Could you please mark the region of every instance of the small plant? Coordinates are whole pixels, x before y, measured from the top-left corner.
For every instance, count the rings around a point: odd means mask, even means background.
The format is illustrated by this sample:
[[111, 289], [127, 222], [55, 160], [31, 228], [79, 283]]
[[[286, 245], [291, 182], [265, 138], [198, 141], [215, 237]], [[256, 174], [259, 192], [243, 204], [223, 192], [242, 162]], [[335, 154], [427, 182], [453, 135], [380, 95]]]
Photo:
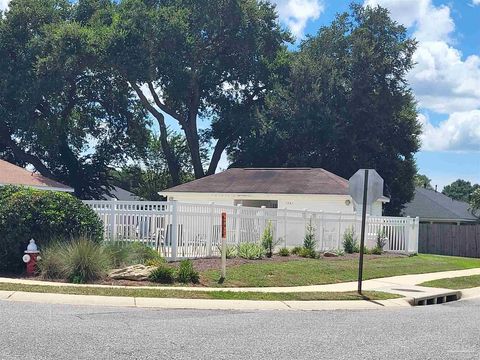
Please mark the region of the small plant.
[[289, 256], [290, 254], [290, 252], [288, 248], [285, 247], [280, 249], [279, 248], [278, 255], [285, 257]]
[[[236, 258], [238, 255], [238, 247], [234, 245], [226, 245], [226, 258], [229, 259]], [[217, 248], [221, 255], [222, 249], [221, 245], [218, 245]]]
[[253, 260], [262, 259], [264, 255], [265, 251], [263, 247], [263, 246], [260, 245], [255, 243], [249, 243], [245, 242], [247, 243], [241, 243], [238, 247], [238, 256], [245, 259]]
[[343, 246], [345, 253], [351, 254], [354, 253], [359, 252], [359, 247], [355, 234], [353, 227], [347, 229], [346, 230], [343, 236]]
[[387, 243], [388, 239], [382, 230], [377, 235], [375, 247], [372, 249], [372, 253], [375, 254], [380, 255], [384, 252], [384, 248]]
[[298, 255], [299, 253], [303, 248], [304, 247], [299, 246], [295, 246], [297, 247], [291, 248], [293, 249], [289, 252], [293, 255]]
[[138, 264], [150, 265], [157, 266], [165, 262], [162, 256], [154, 249], [138, 241], [133, 242], [121, 241], [109, 241], [104, 243], [104, 247], [105, 251], [108, 255], [112, 268], [118, 268]]
[[170, 284], [174, 283], [176, 274], [175, 269], [163, 264], [152, 271], [149, 276], [148, 279], [153, 282], [166, 284]]
[[300, 249], [298, 253], [298, 256], [308, 258], [317, 258], [317, 254], [316, 251], [305, 247], [304, 247]]
[[344, 256], [345, 254], [344, 250], [340, 249], [336, 249], [331, 252], [338, 256]]
[[60, 251], [61, 247], [60, 243], [51, 243], [47, 248], [42, 251], [40, 259], [38, 263], [38, 269], [42, 277], [46, 279], [61, 279], [65, 278], [64, 269], [63, 262], [64, 264], [64, 259]]
[[376, 255], [382, 255], [383, 251], [382, 249], [377, 246], [376, 246], [370, 250], [371, 254]]
[[265, 228], [261, 238], [261, 243], [266, 252], [266, 257], [271, 258], [273, 254], [273, 249], [275, 245], [274, 243], [272, 225], [270, 220]]
[[198, 283], [199, 281], [199, 274], [198, 272], [194, 270], [192, 261], [188, 259], [181, 261], [177, 272], [177, 280], [182, 283]]
[[316, 245], [315, 232], [315, 228], [313, 224], [312, 223], [312, 219], [310, 218], [309, 222], [306, 228], [306, 234], [305, 234], [303, 247], [308, 250], [312, 252], [315, 252]]

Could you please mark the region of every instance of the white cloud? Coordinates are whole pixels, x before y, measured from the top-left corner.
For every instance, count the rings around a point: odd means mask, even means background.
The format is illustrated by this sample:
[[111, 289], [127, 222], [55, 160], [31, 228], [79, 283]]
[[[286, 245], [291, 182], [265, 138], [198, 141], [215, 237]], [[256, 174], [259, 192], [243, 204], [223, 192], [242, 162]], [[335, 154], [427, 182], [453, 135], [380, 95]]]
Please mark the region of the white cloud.
[[476, 6], [474, 5], [480, 5], [480, 0], [472, 0], [472, 5]]
[[292, 33], [298, 38], [302, 38], [304, 35], [304, 31], [308, 21], [314, 20], [318, 19], [321, 14], [324, 10], [324, 5], [322, 0], [271, 0], [276, 5], [280, 20], [282, 22], [289, 27]]
[[422, 143], [422, 150], [427, 151], [460, 151], [467, 152], [469, 151], [480, 152], [480, 110], [471, 110], [473, 111], [452, 113], [447, 120], [442, 122], [437, 126], [432, 125], [428, 118], [424, 114], [419, 114], [419, 120], [423, 126]]

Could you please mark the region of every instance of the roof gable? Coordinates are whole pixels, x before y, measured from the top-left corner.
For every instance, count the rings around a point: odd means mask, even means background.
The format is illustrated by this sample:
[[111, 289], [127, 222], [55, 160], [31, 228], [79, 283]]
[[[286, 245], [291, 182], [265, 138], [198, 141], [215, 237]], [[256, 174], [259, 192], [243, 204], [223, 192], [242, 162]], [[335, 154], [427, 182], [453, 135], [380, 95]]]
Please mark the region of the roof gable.
[[284, 194], [317, 194], [340, 195], [348, 195], [348, 180], [338, 176], [321, 168], [233, 168], [222, 172], [199, 179], [162, 191], [162, 193], [179, 192], [220, 193], [261, 193]]

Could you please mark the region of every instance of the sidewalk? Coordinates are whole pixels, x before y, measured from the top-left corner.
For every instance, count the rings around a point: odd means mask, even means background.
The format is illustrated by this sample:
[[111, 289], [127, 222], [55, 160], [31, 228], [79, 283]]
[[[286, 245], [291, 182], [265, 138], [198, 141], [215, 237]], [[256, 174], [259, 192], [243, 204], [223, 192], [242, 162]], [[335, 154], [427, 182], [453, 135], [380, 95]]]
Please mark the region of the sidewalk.
[[[410, 307], [415, 298], [449, 293], [453, 290], [423, 287], [416, 285], [423, 282], [438, 279], [474, 275], [480, 275], [480, 269], [465, 270], [398, 276], [368, 280], [363, 282], [363, 290], [368, 291], [383, 291], [402, 295], [406, 298], [372, 301], [361, 300], [325, 301], [265, 301], [243, 300], [218, 300], [162, 298], [126, 297], [88, 295], [78, 295], [8, 291], [0, 291], [0, 300], [9, 301], [29, 302], [55, 304], [112, 306], [144, 308], [221, 310], [236, 310], [240, 311], [263, 310], [283, 310], [287, 311], [310, 310], [360, 310]], [[141, 289], [169, 289], [197, 291], [297, 292], [336, 292], [357, 291], [357, 282], [346, 283], [292, 287], [248, 288], [213, 288], [191, 287], [134, 287]], [[0, 283], [12, 283], [30, 285], [93, 287], [113, 287], [108, 285], [93, 285], [62, 283], [55, 283], [35, 280], [0, 278]], [[480, 288], [474, 288], [455, 292], [460, 293], [462, 298], [480, 297]], [[130, 288], [125, 286], [112, 286], [116, 288]]]

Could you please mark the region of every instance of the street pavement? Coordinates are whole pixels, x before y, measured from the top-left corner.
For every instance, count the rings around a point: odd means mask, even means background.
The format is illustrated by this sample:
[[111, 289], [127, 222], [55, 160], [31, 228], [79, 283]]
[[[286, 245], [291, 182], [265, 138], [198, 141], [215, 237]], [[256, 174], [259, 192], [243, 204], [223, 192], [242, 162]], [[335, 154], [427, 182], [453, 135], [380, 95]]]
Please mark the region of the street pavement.
[[166, 310], [111, 307], [40, 304], [0, 301], [0, 359], [236, 359], [476, 359], [480, 359], [480, 298], [475, 298], [446, 304], [407, 308], [388, 308], [380, 310], [294, 311], [246, 311]]

